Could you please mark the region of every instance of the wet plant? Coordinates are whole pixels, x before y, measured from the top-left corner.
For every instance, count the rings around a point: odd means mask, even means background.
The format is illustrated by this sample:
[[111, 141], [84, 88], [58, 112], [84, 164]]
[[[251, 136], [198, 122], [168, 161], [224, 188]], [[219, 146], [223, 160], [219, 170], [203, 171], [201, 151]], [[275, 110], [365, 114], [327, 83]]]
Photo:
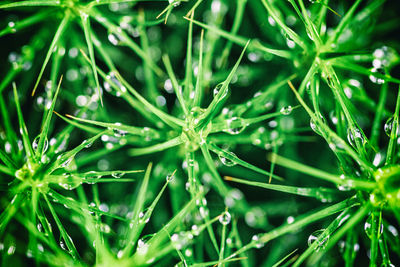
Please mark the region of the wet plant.
[[4, 20], [0, 25], [0, 36], [4, 43], [2, 58], [8, 58], [9, 64], [1, 67], [0, 102], [2, 120], [0, 124], [0, 164], [1, 182], [0, 249], [2, 265], [113, 266], [312, 266], [393, 266], [400, 261], [400, 245], [397, 231], [400, 221], [400, 128], [399, 124], [400, 94], [398, 72], [400, 44], [394, 35], [398, 22], [396, 5], [385, 0], [349, 1], [193, 0], [189, 1], [73, 0], [23, 1], [1, 2], [0, 10]]

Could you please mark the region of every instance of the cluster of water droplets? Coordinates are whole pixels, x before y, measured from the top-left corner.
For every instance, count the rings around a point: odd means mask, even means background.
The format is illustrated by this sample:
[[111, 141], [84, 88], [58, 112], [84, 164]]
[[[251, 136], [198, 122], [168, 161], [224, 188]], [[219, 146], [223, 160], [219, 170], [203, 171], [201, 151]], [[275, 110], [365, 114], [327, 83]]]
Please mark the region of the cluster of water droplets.
[[[103, 84], [103, 87], [107, 92], [119, 97], [123, 94], [127, 92], [127, 91], [126, 87], [121, 84], [121, 83], [117, 78], [114, 72], [112, 71], [107, 74], [106, 79]], [[112, 87], [113, 85], [117, 87], [119, 89], [115, 90]], [[109, 82], [107, 81], [111, 81], [111, 85]]]
[[254, 246], [257, 248], [262, 248], [265, 244], [266, 243], [262, 242], [262, 235], [260, 234], [256, 234], [258, 235], [253, 235], [252, 238], [252, 243], [254, 243]]
[[382, 47], [377, 49], [376, 49], [373, 54], [374, 60], [373, 58], [372, 64], [373, 68], [370, 71], [372, 72], [369, 77], [372, 82], [377, 84], [381, 84], [385, 83], [385, 79], [374, 74], [375, 73], [382, 74], [380, 75], [385, 75], [385, 69], [389, 67], [395, 62], [398, 60], [398, 55], [396, 51], [392, 48], [385, 46]]
[[180, 250], [184, 248], [191, 243], [194, 237], [191, 231], [186, 232], [182, 231], [183, 232], [175, 233], [171, 236], [171, 242], [174, 247], [178, 250]]
[[337, 188], [341, 191], [350, 191], [354, 186], [354, 184], [352, 180], [347, 177], [343, 174], [339, 176], [341, 177], [340, 178], [343, 182], [339, 184], [337, 184]]

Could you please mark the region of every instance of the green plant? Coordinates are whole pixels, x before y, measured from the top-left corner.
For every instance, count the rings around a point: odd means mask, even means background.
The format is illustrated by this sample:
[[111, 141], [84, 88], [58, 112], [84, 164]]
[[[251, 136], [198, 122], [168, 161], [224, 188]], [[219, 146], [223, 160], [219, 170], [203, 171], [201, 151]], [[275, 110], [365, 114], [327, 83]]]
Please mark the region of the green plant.
[[279, 1], [261, 0], [213, 1], [48, 0], [1, 3], [0, 10], [6, 16], [0, 38], [9, 42], [1, 56], [7, 56], [12, 66], [2, 66], [3, 79], [0, 85], [0, 104], [2, 119], [0, 126], [0, 164], [1, 180], [0, 250], [3, 265], [98, 266], [176, 265], [181, 266], [296, 266], [317, 264], [321, 266], [391, 266], [400, 260], [400, 246], [396, 225], [400, 224], [400, 128], [399, 123], [400, 95], [398, 71], [400, 43], [392, 35], [397, 28], [396, 5], [382, 0], [360, 1]]

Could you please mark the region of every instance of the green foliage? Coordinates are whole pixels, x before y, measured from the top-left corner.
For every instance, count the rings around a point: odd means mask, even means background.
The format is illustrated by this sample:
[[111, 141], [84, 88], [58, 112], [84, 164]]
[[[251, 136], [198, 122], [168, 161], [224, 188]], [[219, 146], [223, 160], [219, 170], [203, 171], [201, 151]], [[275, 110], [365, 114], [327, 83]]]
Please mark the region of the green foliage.
[[24, 1], [3, 1], [0, 5], [0, 37], [3, 43], [0, 90], [0, 252], [1, 266], [313, 266], [392, 266], [400, 261], [400, 244], [397, 230], [400, 223], [400, 107], [399, 42], [396, 38], [399, 11], [396, 3], [382, 0], [356, 1], [202, 0], [170, 1], [108, 0], [58, 0]]

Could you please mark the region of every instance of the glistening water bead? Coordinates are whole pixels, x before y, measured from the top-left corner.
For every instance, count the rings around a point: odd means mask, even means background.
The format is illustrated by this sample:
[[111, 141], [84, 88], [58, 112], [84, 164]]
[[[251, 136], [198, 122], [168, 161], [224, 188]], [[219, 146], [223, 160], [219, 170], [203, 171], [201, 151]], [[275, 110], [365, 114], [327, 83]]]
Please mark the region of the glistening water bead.
[[[214, 88], [213, 92], [213, 96], [216, 97], [218, 95], [224, 84], [225, 83], [221, 83], [219, 84]], [[223, 95], [220, 96], [221, 99], [225, 97], [227, 94], [228, 90], [226, 90]]]
[[[32, 148], [35, 152], [38, 148], [38, 147], [40, 140], [40, 135], [38, 136], [33, 140], [32, 144]], [[48, 144], [48, 140], [47, 137], [44, 141], [42, 151], [43, 153], [47, 151], [49, 143]]]
[[347, 132], [347, 137], [349, 144], [353, 146], [354, 147], [356, 147], [357, 141], [357, 140], [362, 144], [364, 144], [364, 138], [360, 130], [361, 129], [356, 128], [355, 127], [353, 132], [350, 128], [349, 128]]
[[125, 176], [125, 172], [115, 171], [116, 172], [112, 172], [111, 175], [112, 177], [117, 178], [121, 178], [124, 174]]
[[292, 106], [288, 105], [290, 106], [284, 107], [283, 106], [280, 110], [280, 113], [284, 115], [288, 115], [291, 114], [292, 110], [293, 110]]
[[309, 236], [308, 241], [308, 246], [310, 246], [314, 244], [314, 242], [317, 242], [315, 248], [313, 248], [317, 251], [319, 251], [321, 249], [325, 249], [326, 245], [327, 246], [329, 239], [330, 236], [328, 234], [324, 234], [325, 229], [321, 229], [314, 232]]
[[[379, 219], [377, 215], [373, 213], [371, 213], [367, 219], [364, 225], [364, 229], [366, 234], [371, 240], [376, 237], [373, 236], [376, 234], [377, 234], [379, 239], [379, 237], [383, 232], [383, 223], [378, 221], [380, 220]], [[373, 230], [374, 226], [372, 225], [377, 225], [378, 228], [380, 223], [380, 227], [378, 232], [376, 233], [375, 234]]]
[[319, 135], [321, 135], [322, 137], [321, 123], [326, 125], [326, 121], [324, 117], [321, 115], [319, 115], [320, 119], [320, 121], [314, 120], [314, 118], [311, 118], [310, 121], [310, 126], [313, 131]]
[[230, 134], [235, 135], [240, 133], [244, 131], [247, 126], [247, 125], [244, 120], [244, 119], [237, 117], [232, 117], [234, 118], [227, 119], [227, 125], [228, 129], [224, 130], [226, 132]]
[[390, 138], [391, 134], [391, 133], [394, 128], [395, 125], [397, 129], [395, 133], [394, 134], [395, 138], [396, 137], [400, 135], [400, 128], [397, 121], [396, 125], [395, 123], [394, 116], [391, 116], [386, 122], [384, 126], [384, 130], [388, 137], [389, 136]]
[[219, 153], [218, 156], [221, 162], [226, 166], [231, 167], [236, 165], [236, 162], [226, 157], [225, 154], [229, 154], [232, 157], [236, 157], [236, 155], [232, 152], [227, 151], [224, 153]]
[[374, 73], [379, 73], [377, 74], [385, 75], [385, 73], [383, 69], [384, 68], [375, 68], [375, 67], [371, 69], [372, 74], [370, 74], [369, 78], [373, 83], [377, 84], [381, 84], [385, 83], [385, 80], [382, 78], [375, 76]]
[[221, 216], [220, 214], [219, 221], [222, 225], [228, 225], [230, 223], [231, 219], [231, 214], [227, 211], [225, 211]]
[[253, 235], [252, 237], [252, 241], [255, 245], [256, 248], [261, 248], [265, 245], [264, 244], [261, 240], [261, 235]]

